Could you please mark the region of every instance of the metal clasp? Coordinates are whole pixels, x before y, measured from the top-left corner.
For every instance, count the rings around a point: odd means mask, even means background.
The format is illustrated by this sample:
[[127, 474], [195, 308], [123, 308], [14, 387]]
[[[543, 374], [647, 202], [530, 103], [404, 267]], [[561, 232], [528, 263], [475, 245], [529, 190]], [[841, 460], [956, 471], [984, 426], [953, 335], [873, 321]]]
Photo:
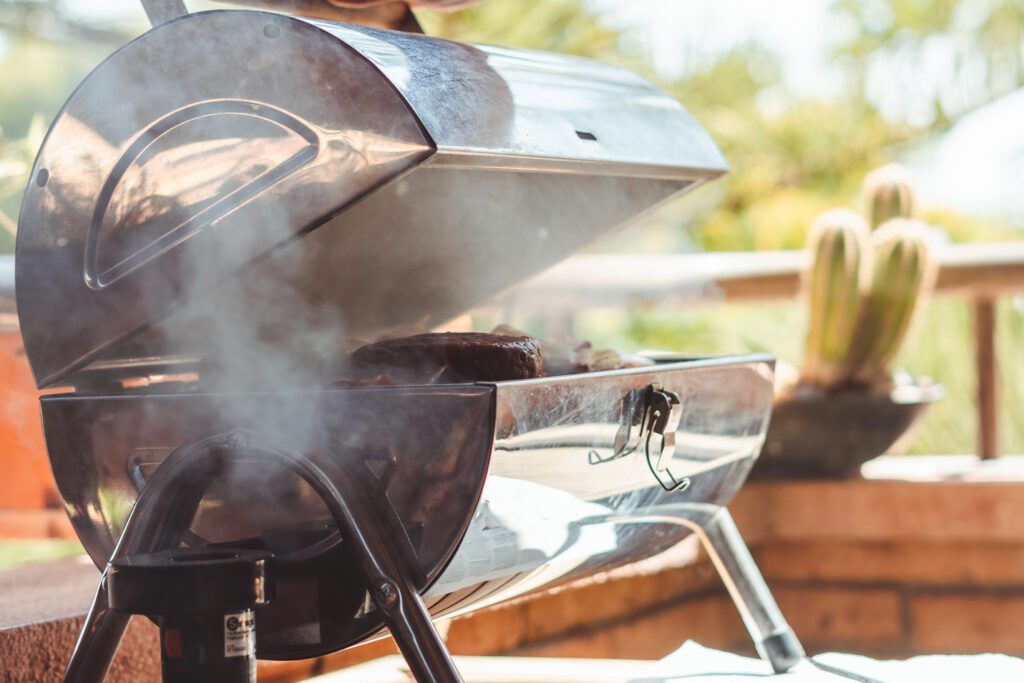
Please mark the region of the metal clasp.
[[669, 466], [675, 452], [676, 444], [676, 433], [682, 417], [682, 406], [678, 394], [664, 389], [662, 385], [654, 383], [648, 386], [644, 422], [646, 435], [645, 440], [645, 447], [648, 465], [652, 473], [666, 491], [682, 491], [690, 485], [690, 479], [685, 477], [678, 479], [671, 473]]
[[599, 464], [614, 461], [636, 451], [641, 443], [645, 410], [645, 390], [634, 389], [628, 392], [621, 402], [619, 425], [614, 441], [612, 455], [603, 458], [596, 450], [590, 451], [588, 458], [591, 465]]
[[682, 417], [681, 401], [676, 393], [665, 390], [661, 384], [653, 383], [642, 389], [630, 390], [623, 399], [620, 414], [620, 425], [615, 438], [612, 455], [602, 458], [595, 450], [589, 453], [589, 463], [594, 465], [613, 461], [637, 451], [642, 446], [645, 451], [650, 470], [666, 491], [684, 490], [691, 481], [687, 478], [677, 479], [669, 469], [676, 445], [676, 432]]

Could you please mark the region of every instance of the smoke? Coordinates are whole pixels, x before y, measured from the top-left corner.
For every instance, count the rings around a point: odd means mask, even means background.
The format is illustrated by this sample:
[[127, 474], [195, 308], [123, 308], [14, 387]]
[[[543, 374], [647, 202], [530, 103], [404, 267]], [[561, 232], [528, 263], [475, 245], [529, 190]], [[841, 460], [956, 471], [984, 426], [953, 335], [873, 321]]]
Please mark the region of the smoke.
[[[436, 42], [424, 49], [421, 38], [308, 23], [266, 13], [216, 12], [166, 24], [108, 60], [71, 101], [45, 147], [26, 205], [19, 242], [19, 282], [55, 276], [44, 288], [19, 291], [27, 344], [46, 377], [92, 361], [113, 373], [149, 357], [160, 372], [169, 359], [195, 361], [200, 383], [179, 388], [186, 396], [124, 402], [76, 434], [96, 451], [52, 453], [54, 460], [103, 459], [55, 467], [64, 497], [91, 522], [98, 508], [117, 527], [113, 508], [135, 497], [135, 483], [118, 469], [126, 457], [145, 477], [175, 446], [219, 432], [238, 432], [283, 448], [336, 448], [348, 454], [379, 446], [366, 463], [415, 462], [386, 491], [404, 521], [435, 541], [433, 564], [458, 536], [458, 524], [425, 524], [433, 519], [468, 519], [490, 450], [491, 404], [486, 389], [460, 388], [396, 392], [312, 392], [330, 384], [354, 339], [369, 339], [398, 324], [439, 324], [567, 255], [681, 189], [689, 180], [656, 170], [693, 156], [695, 177], [713, 175], [720, 159], [698, 128], [636, 79], [583, 62], [549, 63], [550, 57]], [[203, 503], [193, 530], [226, 542], [263, 528], [315, 522], [327, 513], [304, 483], [264, 459], [230, 469]], [[641, 117], [607, 116], [623, 99], [650, 104]], [[645, 172], [625, 173], [620, 163], [643, 165]], [[360, 49], [357, 53], [324, 31], [331, 31]], [[387, 66], [386, 80], [369, 59]]]

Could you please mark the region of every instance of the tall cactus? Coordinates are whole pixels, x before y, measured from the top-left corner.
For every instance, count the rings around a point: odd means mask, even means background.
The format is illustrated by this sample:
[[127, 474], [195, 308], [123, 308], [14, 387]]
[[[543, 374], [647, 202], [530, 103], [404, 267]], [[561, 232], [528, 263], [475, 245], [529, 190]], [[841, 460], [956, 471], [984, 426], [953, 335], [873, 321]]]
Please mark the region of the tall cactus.
[[810, 231], [807, 247], [813, 262], [806, 274], [804, 285], [809, 311], [804, 364], [801, 373], [803, 380], [828, 386], [839, 382], [843, 377], [850, 343], [855, 332], [869, 257], [866, 245], [869, 231], [863, 219], [855, 212], [845, 209], [834, 209], [824, 213], [816, 219]]
[[850, 379], [860, 384], [875, 385], [888, 381], [890, 364], [898, 352], [915, 316], [933, 286], [936, 270], [927, 241], [927, 227], [918, 220], [894, 219], [882, 225], [871, 237], [873, 256], [873, 271], [849, 353], [846, 371]]
[[913, 218], [916, 207], [916, 198], [910, 173], [903, 166], [896, 164], [888, 164], [873, 171], [866, 176], [863, 186], [864, 211], [869, 221], [872, 231], [889, 220], [895, 218]]

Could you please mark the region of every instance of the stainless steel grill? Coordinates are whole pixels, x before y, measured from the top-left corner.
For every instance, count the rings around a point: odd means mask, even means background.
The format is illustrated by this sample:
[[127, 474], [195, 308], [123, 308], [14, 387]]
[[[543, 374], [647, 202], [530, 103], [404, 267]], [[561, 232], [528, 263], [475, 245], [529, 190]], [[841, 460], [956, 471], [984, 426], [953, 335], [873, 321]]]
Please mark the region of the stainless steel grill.
[[[803, 656], [724, 508], [743, 482], [761, 447], [772, 403], [773, 361], [761, 356], [700, 359], [632, 369], [510, 382], [338, 389], [321, 388], [350, 337], [373, 337], [396, 325], [440, 325], [654, 206], [724, 172], [725, 163], [711, 140], [681, 106], [633, 74], [582, 59], [466, 44], [250, 10], [186, 14], [161, 24], [112, 55], [79, 86], [55, 121], [36, 162], [21, 214], [17, 248], [17, 297], [26, 349], [39, 386], [68, 388], [41, 401], [53, 473], [75, 528], [98, 568], [157, 551], [268, 552], [277, 598], [256, 606], [256, 654], [271, 659], [310, 657], [392, 632], [420, 681], [459, 679], [428, 617], [456, 614], [668, 551], [695, 531], [706, 541], [760, 650], [782, 671]], [[128, 617], [110, 607], [104, 581], [68, 671], [68, 680], [102, 679]]]

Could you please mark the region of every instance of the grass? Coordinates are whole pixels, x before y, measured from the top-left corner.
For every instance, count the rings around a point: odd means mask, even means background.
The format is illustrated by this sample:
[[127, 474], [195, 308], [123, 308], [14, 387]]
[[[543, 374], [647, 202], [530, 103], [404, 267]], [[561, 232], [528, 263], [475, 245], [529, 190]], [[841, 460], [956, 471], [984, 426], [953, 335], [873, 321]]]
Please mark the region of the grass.
[[[599, 344], [628, 349], [653, 348], [705, 354], [768, 352], [797, 365], [800, 361], [804, 319], [802, 308], [794, 302], [727, 304], [667, 310], [657, 309], [629, 313], [607, 310], [586, 312], [577, 317], [577, 337]], [[968, 303], [959, 299], [933, 299], [913, 330], [896, 365], [915, 375], [927, 375], [947, 385], [947, 396], [930, 409], [908, 452], [920, 454], [960, 454], [976, 452], [976, 416], [973, 330]], [[1024, 301], [1005, 299], [998, 304], [997, 337], [1000, 389], [1000, 443], [1002, 453], [1024, 453], [1024, 366], [1024, 356], [1014, 350], [1024, 347]]]
[[83, 554], [84, 550], [78, 542], [68, 540], [54, 539], [25, 540], [21, 539], [0, 539], [0, 570], [29, 563], [50, 561]]

